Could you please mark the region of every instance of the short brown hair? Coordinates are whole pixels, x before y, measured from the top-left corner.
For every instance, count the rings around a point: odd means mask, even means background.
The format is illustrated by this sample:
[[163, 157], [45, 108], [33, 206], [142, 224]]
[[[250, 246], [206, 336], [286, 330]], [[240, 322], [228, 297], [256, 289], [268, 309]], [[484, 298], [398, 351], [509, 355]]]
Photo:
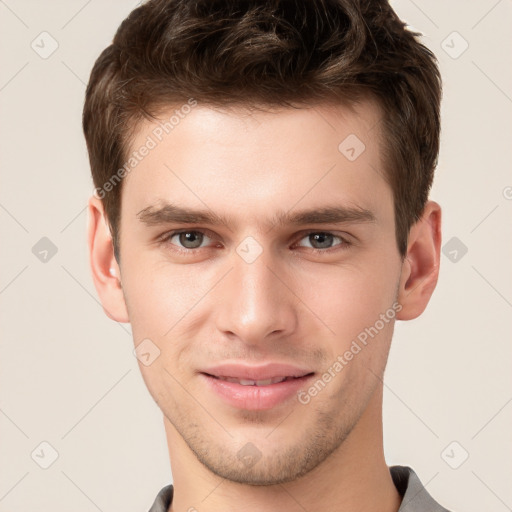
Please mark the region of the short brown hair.
[[[427, 201], [439, 153], [441, 81], [436, 59], [432, 52], [418, 41], [420, 34], [410, 31], [385, 0], [150, 0], [131, 12], [119, 27], [111, 45], [102, 52], [94, 65], [87, 88], [83, 116], [83, 124], [94, 184], [99, 189], [123, 166], [137, 122], [144, 118], [152, 119], [167, 106], [186, 102], [191, 98], [210, 106], [298, 106], [321, 102], [353, 104], [365, 97], [375, 98], [381, 109], [384, 173], [393, 191], [397, 242], [400, 255], [405, 256], [409, 229], [420, 217]], [[118, 234], [122, 185], [122, 180], [102, 196], [118, 259]]]

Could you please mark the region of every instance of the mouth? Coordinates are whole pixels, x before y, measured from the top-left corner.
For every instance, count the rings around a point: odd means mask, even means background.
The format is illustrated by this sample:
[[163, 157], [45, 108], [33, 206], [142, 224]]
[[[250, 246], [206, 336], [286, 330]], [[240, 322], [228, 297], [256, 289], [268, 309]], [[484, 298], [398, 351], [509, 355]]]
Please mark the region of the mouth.
[[224, 364], [199, 372], [200, 376], [206, 384], [208, 392], [213, 393], [214, 399], [220, 399], [225, 404], [237, 409], [254, 410], [268, 410], [291, 401], [301, 389], [307, 387], [309, 380], [314, 376], [315, 372], [289, 365], [277, 364], [269, 364], [259, 367], [236, 364]]
[[266, 379], [258, 380], [244, 379], [235, 377], [211, 375], [206, 373], [204, 375], [220, 380], [233, 383], [237, 383], [243, 386], [268, 386], [273, 384], [277, 384], [282, 382], [296, 380], [305, 377], [313, 375], [312, 372], [302, 376], [279, 376], [273, 377]]

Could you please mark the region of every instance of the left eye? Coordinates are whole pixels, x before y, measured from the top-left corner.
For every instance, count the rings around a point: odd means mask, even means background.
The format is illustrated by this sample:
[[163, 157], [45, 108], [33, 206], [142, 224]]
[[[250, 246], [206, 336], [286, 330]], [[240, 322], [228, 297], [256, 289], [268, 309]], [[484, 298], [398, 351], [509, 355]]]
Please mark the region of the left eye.
[[328, 232], [311, 232], [300, 240], [307, 240], [311, 245], [305, 247], [310, 247], [314, 249], [329, 249], [333, 247], [333, 240], [337, 239], [342, 242], [334, 245], [342, 245], [346, 242], [340, 237]]

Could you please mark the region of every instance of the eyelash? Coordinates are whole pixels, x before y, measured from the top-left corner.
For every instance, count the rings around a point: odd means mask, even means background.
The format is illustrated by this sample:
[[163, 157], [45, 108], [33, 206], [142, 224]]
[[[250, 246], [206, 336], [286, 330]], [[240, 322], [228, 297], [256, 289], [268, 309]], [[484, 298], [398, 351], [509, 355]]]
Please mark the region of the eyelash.
[[[334, 251], [341, 250], [346, 250], [353, 244], [345, 238], [328, 231], [311, 230], [302, 234], [300, 241], [313, 234], [318, 234], [331, 235], [335, 238], [341, 240], [341, 243], [331, 248], [321, 249], [304, 247], [315, 254], [329, 254]], [[175, 236], [184, 233], [200, 233], [212, 239], [212, 237], [208, 235], [208, 231], [197, 229], [181, 229], [183, 230], [172, 231], [164, 234], [157, 240], [161, 244], [169, 244], [174, 246], [178, 252], [190, 254], [201, 249], [204, 249], [208, 247], [202, 247], [189, 249], [177, 246], [169, 241]]]

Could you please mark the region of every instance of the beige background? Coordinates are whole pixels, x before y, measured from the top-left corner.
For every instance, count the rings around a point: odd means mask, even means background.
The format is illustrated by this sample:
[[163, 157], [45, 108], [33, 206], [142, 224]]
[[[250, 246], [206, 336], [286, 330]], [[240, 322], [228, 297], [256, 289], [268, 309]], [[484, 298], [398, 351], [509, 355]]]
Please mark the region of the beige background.
[[[89, 273], [85, 243], [86, 201], [92, 189], [84, 140], [81, 131], [81, 112], [86, 82], [95, 59], [110, 41], [121, 20], [136, 6], [135, 1], [65, 0], [0, 0], [0, 162], [1, 166], [0, 221], [2, 240], [0, 283], [1, 338], [0, 348], [0, 512], [43, 511], [147, 511], [159, 489], [170, 481], [171, 475], [160, 412], [147, 391], [133, 355], [130, 328], [110, 321], [102, 312]], [[425, 35], [424, 41], [438, 56], [444, 80], [442, 148], [433, 197], [444, 206], [444, 245], [455, 237], [444, 251], [440, 282], [426, 313], [418, 320], [398, 325], [386, 375], [384, 410], [385, 448], [388, 463], [412, 465], [429, 490], [447, 508], [464, 512], [511, 510], [512, 387], [511, 382], [512, 242], [510, 224], [512, 206], [511, 143], [512, 127], [511, 0], [396, 1], [392, 3], [401, 17]], [[31, 250], [42, 237], [48, 237], [58, 250], [43, 263]], [[45, 60], [31, 48], [31, 41], [42, 52], [46, 51], [50, 51], [53, 37], [59, 48]], [[39, 466], [51, 462], [52, 448], [59, 456], [47, 470]], [[461, 463], [467, 450], [469, 457], [458, 469], [450, 468]], [[461, 242], [469, 249], [462, 255]]]

